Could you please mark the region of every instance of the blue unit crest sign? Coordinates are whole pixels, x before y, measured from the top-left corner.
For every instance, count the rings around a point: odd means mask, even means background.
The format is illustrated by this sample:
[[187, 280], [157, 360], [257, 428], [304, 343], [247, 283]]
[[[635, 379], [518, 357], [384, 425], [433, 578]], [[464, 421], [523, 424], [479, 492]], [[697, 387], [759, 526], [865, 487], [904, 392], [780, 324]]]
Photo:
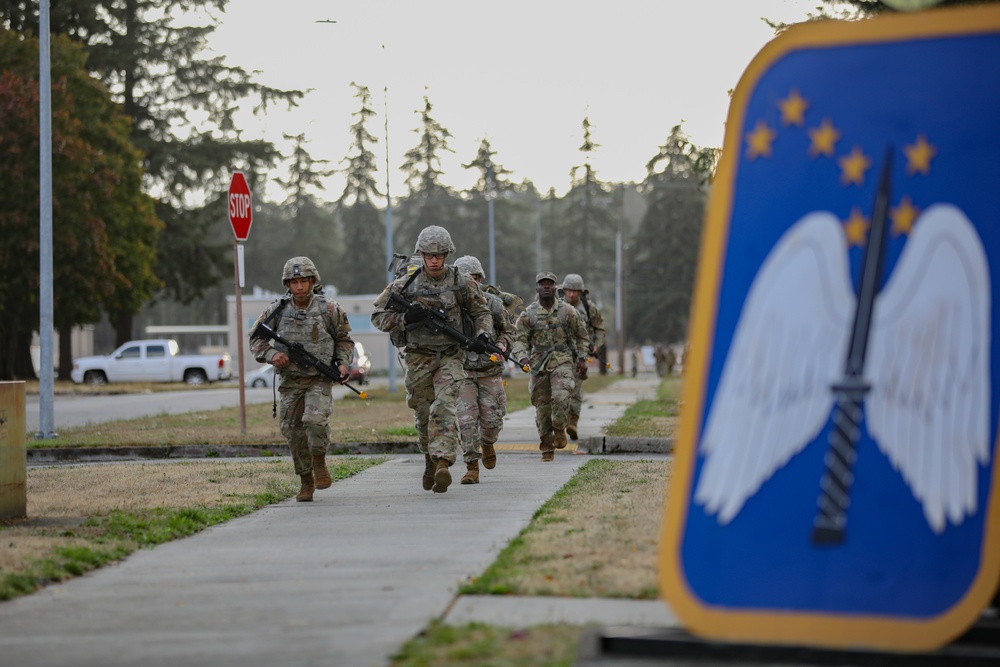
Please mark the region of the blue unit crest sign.
[[1000, 284], [1000, 8], [992, 6], [895, 16], [851, 23], [825, 22], [794, 27], [768, 45], [752, 62], [734, 94], [721, 161], [707, 216], [692, 324], [675, 474], [668, 498], [662, 538], [661, 589], [686, 628], [722, 639], [915, 650], [941, 646], [974, 622], [996, 590], [1000, 565], [997, 435], [1000, 355], [995, 344]]

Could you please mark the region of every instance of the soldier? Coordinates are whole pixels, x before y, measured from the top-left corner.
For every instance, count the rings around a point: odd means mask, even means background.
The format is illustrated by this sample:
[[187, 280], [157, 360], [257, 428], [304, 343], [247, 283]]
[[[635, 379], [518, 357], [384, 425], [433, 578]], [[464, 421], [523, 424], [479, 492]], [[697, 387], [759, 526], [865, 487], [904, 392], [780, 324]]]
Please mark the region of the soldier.
[[332, 482], [325, 459], [329, 446], [329, 419], [332, 411], [331, 380], [314, 368], [302, 367], [292, 362], [282, 345], [253, 333], [262, 322], [276, 331], [279, 336], [292, 343], [301, 343], [306, 350], [321, 360], [332, 360], [331, 365], [337, 367], [345, 383], [349, 377], [348, 366], [353, 359], [354, 342], [350, 336], [351, 329], [346, 313], [338, 303], [324, 296], [319, 284], [320, 276], [313, 262], [307, 257], [292, 257], [284, 264], [282, 282], [288, 290], [285, 296], [271, 303], [260, 316], [251, 329], [250, 348], [257, 361], [271, 363], [280, 377], [278, 388], [280, 396], [280, 427], [282, 435], [287, 439], [296, 473], [300, 476], [301, 485], [295, 501], [308, 502], [313, 500], [314, 490], [329, 488]]
[[[503, 419], [506, 413], [506, 396], [502, 377], [504, 358], [494, 359], [488, 354], [478, 354], [470, 351], [466, 353], [465, 366], [467, 374], [459, 394], [458, 415], [461, 440], [467, 471], [461, 481], [462, 485], [479, 483], [479, 458], [487, 469], [493, 469], [496, 464], [495, 444], [503, 427]], [[481, 263], [476, 257], [467, 255], [456, 260], [453, 265], [464, 274], [471, 276], [482, 289], [492, 316], [492, 327], [491, 336], [504, 351], [511, 350], [514, 333], [514, 325], [502, 298], [485, 289], [482, 283], [485, 276]]]
[[[456, 403], [465, 376], [465, 348], [453, 337], [431, 323], [428, 308], [439, 309], [445, 314], [448, 326], [461, 332], [465, 315], [471, 320], [471, 330], [475, 338], [468, 349], [478, 353], [486, 352], [485, 344], [493, 330], [492, 318], [486, 301], [476, 282], [445, 263], [455, 247], [447, 230], [439, 226], [428, 226], [419, 233], [415, 249], [422, 256], [422, 266], [411, 274], [399, 277], [387, 286], [375, 301], [371, 320], [374, 326], [399, 338], [405, 333], [405, 353], [407, 404], [414, 412], [420, 450], [426, 454], [422, 488], [443, 494], [452, 482], [449, 468], [456, 460], [460, 441]], [[389, 298], [392, 292], [414, 305], [402, 310]]]
[[[599, 363], [603, 365], [603, 358], [600, 353], [605, 347], [605, 329], [601, 312], [596, 305], [587, 298], [589, 293], [585, 288], [583, 278], [579, 274], [570, 273], [565, 276], [562, 286], [563, 297], [566, 302], [578, 310], [585, 321], [589, 337], [589, 355], [597, 358]], [[578, 423], [582, 407], [583, 383], [587, 376], [585, 372], [576, 376], [576, 384], [571, 404], [570, 420], [566, 427], [566, 431], [571, 439], [576, 440], [578, 436]]]
[[537, 299], [523, 311], [516, 322], [516, 335], [512, 354], [522, 366], [531, 365], [529, 389], [536, 412], [536, 425], [540, 439], [541, 461], [554, 461], [554, 449], [566, 447], [566, 429], [570, 419], [572, 395], [575, 389], [575, 376], [586, 372], [590, 340], [585, 323], [577, 310], [565, 302], [556, 300], [556, 275], [544, 270], [536, 276]]

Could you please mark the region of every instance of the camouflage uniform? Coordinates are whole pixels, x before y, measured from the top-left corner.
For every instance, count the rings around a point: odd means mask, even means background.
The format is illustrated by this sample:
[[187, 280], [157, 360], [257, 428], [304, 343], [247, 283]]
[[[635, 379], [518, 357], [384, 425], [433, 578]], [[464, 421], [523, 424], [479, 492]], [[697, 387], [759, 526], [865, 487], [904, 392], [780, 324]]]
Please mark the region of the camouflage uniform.
[[[605, 345], [605, 328], [602, 315], [598, 307], [587, 298], [585, 308], [584, 301], [588, 294], [581, 276], [577, 274], [566, 274], [561, 289], [579, 290], [581, 294], [576, 304], [563, 297], [566, 302], [577, 309], [584, 321], [587, 327], [590, 343], [589, 355], [598, 357], [598, 363], [603, 363], [598, 355], [599, 350]], [[572, 426], [572, 438], [576, 439], [575, 431], [581, 412], [583, 397], [583, 383], [586, 377], [575, 375], [575, 388], [571, 403], [571, 411], [570, 422]]]
[[[570, 406], [575, 385], [575, 367], [578, 360], [587, 358], [589, 339], [585, 323], [576, 309], [557, 299], [551, 309], [545, 309], [537, 299], [518, 317], [512, 357], [518, 359], [528, 358], [531, 367], [529, 385], [532, 403], [536, 411], [536, 423], [542, 452], [554, 451], [554, 430], [565, 430], [570, 418]], [[554, 274], [544, 272], [539, 274], [536, 283], [544, 278], [555, 280]]]
[[[489, 353], [481, 354], [467, 351], [464, 365], [467, 375], [462, 384], [457, 405], [462, 448], [464, 453], [464, 461], [468, 464], [480, 459], [482, 455], [481, 445], [493, 445], [498, 440], [506, 410], [506, 397], [502, 375], [505, 363], [503, 358], [492, 360]], [[492, 316], [491, 339], [505, 349], [510, 351], [514, 335], [514, 325], [502, 298], [484, 288], [483, 292]], [[465, 274], [484, 276], [482, 266], [476, 257], [467, 256], [457, 259], [454, 266]], [[488, 460], [487, 466], [492, 467]]]
[[[414, 412], [420, 448], [432, 461], [445, 460], [449, 465], [455, 463], [460, 443], [457, 404], [460, 387], [466, 376], [464, 365], [466, 350], [454, 339], [443, 333], [435, 333], [422, 321], [408, 328], [402, 312], [397, 312], [389, 301], [389, 292], [401, 293], [408, 301], [421, 303], [428, 308], [444, 308], [449, 326], [463, 331], [463, 312], [471, 318], [474, 335], [487, 334], [492, 331], [491, 313], [484, 297], [474, 280], [461, 274], [453, 267], [447, 267], [440, 278], [431, 278], [423, 271], [398, 278], [388, 285], [375, 301], [371, 321], [381, 331], [405, 335], [405, 352], [407, 404]], [[446, 230], [434, 225], [422, 231], [417, 244], [417, 251], [452, 253], [454, 247]], [[427, 236], [440, 240], [431, 245], [420, 246]]]
[[[291, 362], [286, 368], [278, 370], [280, 402], [280, 430], [288, 442], [296, 473], [301, 476], [313, 472], [313, 456], [325, 456], [329, 447], [329, 419], [332, 412], [331, 390], [332, 381], [316, 369], [300, 367]], [[305, 349], [321, 360], [332, 360], [331, 366], [348, 365], [353, 361], [354, 342], [350, 336], [351, 329], [346, 313], [336, 301], [326, 299], [321, 293], [314, 293], [306, 308], [298, 308], [290, 295], [270, 303], [251, 328], [251, 332], [285, 301], [280, 316], [268, 325], [287, 341], [301, 343]], [[250, 337], [250, 349], [257, 361], [270, 363], [276, 352], [286, 352], [281, 345], [260, 337]], [[293, 258], [289, 263], [301, 260], [308, 258]]]

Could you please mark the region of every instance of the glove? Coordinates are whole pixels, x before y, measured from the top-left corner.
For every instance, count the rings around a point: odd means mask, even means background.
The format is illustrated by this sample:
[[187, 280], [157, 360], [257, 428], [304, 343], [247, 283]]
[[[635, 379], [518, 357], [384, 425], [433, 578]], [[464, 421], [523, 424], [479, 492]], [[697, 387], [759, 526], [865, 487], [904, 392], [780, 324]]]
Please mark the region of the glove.
[[482, 333], [475, 339], [471, 341], [468, 348], [469, 350], [478, 354], [484, 354], [487, 350], [487, 344], [489, 340], [486, 334]]
[[429, 316], [429, 312], [423, 305], [415, 304], [410, 308], [408, 309], [404, 315], [404, 322], [407, 324], [413, 324], [424, 320]]

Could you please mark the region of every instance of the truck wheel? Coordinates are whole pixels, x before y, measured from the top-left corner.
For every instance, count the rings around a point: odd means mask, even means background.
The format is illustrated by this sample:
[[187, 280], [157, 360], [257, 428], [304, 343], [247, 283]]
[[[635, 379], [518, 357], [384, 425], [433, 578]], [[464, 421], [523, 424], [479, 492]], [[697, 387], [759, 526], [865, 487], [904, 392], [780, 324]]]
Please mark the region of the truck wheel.
[[103, 385], [107, 383], [107, 379], [105, 375], [102, 371], [92, 370], [86, 372], [84, 375], [84, 383], [91, 385]]
[[204, 371], [197, 369], [186, 370], [184, 374], [184, 382], [189, 385], [199, 385], [207, 383], [207, 378]]

